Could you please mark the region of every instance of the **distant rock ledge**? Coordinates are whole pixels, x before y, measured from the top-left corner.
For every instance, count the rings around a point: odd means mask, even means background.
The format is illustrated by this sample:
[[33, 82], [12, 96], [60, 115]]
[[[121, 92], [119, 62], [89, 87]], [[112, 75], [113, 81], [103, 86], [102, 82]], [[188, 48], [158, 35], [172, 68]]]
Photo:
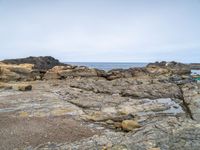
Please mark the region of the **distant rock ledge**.
[[192, 63], [189, 65], [191, 69], [196, 70], [200, 70], [200, 63]]
[[32, 68], [36, 69], [41, 70], [47, 70], [53, 68], [55, 66], [65, 65], [64, 63], [58, 62], [60, 61], [50, 56], [46, 56], [42, 57], [42, 56], [40, 57], [31, 57], [16, 59], [7, 59], [2, 61], [3, 63], [8, 64], [13, 64], [17, 65], [22, 64], [32, 64], [35, 66]]
[[107, 71], [87, 67], [83, 66], [74, 66], [65, 64], [60, 62], [56, 59], [50, 56], [44, 57], [31, 57], [18, 59], [14, 59], [4, 60], [0, 62], [0, 81], [26, 81], [41, 80], [45, 79], [48, 80], [55, 79], [78, 78], [76, 77], [83, 78], [103, 78], [107, 80], [113, 80], [121, 78], [125, 78], [150, 77], [156, 76], [161, 78], [166, 77], [170, 77], [177, 78], [172, 80], [178, 80], [182, 76], [186, 75], [190, 75], [191, 71], [190, 66], [188, 65], [176, 62], [157, 62], [148, 64], [147, 67], [139, 68], [119, 69], [115, 69], [105, 72]]

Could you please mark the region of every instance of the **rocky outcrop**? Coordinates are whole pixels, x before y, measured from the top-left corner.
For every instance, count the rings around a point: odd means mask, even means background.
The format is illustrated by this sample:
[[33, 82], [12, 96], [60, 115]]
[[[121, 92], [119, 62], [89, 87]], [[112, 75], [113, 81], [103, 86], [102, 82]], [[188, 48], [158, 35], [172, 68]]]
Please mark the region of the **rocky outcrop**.
[[[88, 68], [69, 65], [57, 65], [52, 68], [45, 71], [43, 76], [40, 69], [43, 67], [34, 68], [34, 64], [19, 64], [17, 65], [1, 63], [0, 76], [1, 81], [21, 81], [19, 82], [0, 83], [0, 137], [4, 137], [0, 142], [0, 149], [9, 149], [7, 144], [10, 140], [15, 146], [9, 145], [11, 149], [17, 148], [20, 149], [81, 149], [85, 150], [92, 149], [105, 149], [114, 150], [118, 149], [135, 150], [194, 150], [199, 149], [200, 133], [200, 85], [192, 79], [190, 75], [190, 70], [187, 65], [174, 62], [161, 62], [151, 64], [143, 68], [117, 69], [111, 70], [107, 72], [102, 70]], [[31, 81], [44, 78], [46, 80]], [[76, 122], [73, 124], [68, 118]], [[27, 133], [28, 130], [30, 134], [24, 138]], [[22, 142], [25, 138], [26, 143]], [[76, 125], [80, 122], [80, 126]], [[41, 137], [39, 141], [37, 137]], [[13, 118], [9, 120], [12, 115]]]
[[54, 66], [58, 66], [63, 65], [61, 66], [65, 67], [65, 64], [61, 63], [56, 59], [52, 57], [48, 56], [44, 57], [31, 57], [19, 59], [14, 59], [4, 60], [0, 62], [0, 72], [1, 76], [0, 77], [0, 81], [22, 81], [37, 80], [41, 80], [46, 72], [48, 70], [54, 67]]
[[96, 69], [92, 69], [85, 67], [69, 66], [71, 65], [65, 66], [55, 66], [57, 67], [51, 69], [45, 74], [45, 78], [48, 79], [54, 78], [55, 79], [59, 78], [76, 77], [102, 77], [108, 80], [113, 80], [123, 78], [145, 78], [151, 76], [158, 76], [163, 77], [169, 79], [170, 76], [174, 79], [175, 74], [178, 78], [184, 78], [181, 76], [185, 75], [189, 75], [190, 74], [190, 70], [189, 66], [184, 64], [173, 62], [161, 62], [159, 63], [152, 63], [147, 66], [148, 67], [140, 68], [118, 69], [114, 69], [107, 72], [100, 70]]
[[193, 119], [199, 122], [200, 122], [200, 85], [198, 84], [192, 83], [189, 83], [185, 84], [185, 85], [181, 87], [183, 92], [183, 97], [185, 104], [188, 108], [189, 112]]
[[142, 68], [138, 68], [120, 69], [115, 69], [111, 70], [106, 73], [106, 79], [111, 80], [117, 79], [120, 78], [125, 78], [138, 77], [153, 76], [160, 76], [164, 75], [168, 77], [176, 75], [178, 76], [185, 75], [190, 75], [191, 71], [190, 66], [185, 64], [174, 62], [158, 62], [154, 63], [151, 63], [147, 65], [147, 67]]
[[38, 71], [34, 71], [33, 69], [33, 65], [31, 64], [22, 64], [16, 65], [0, 63], [0, 80], [1, 82], [16, 81], [23, 81], [21, 80], [26, 81], [24, 80], [28, 81], [38, 79], [40, 78], [40, 73]]
[[171, 74], [184, 75], [189, 75], [191, 72], [190, 66], [188, 65], [176, 62], [166, 62], [165, 61], [161, 62], [151, 63], [147, 65], [147, 69], [149, 73], [157, 75], [164, 74], [168, 74], [173, 75]]
[[121, 92], [122, 96], [129, 96], [135, 98], [148, 98], [152, 99], [161, 98], [179, 98], [181, 97], [181, 93], [179, 88], [176, 84], [168, 83], [156, 83], [154, 84], [144, 84], [132, 86], [128, 86], [130, 87], [126, 89]]
[[[57, 60], [52, 57], [47, 56], [45, 57], [30, 57], [21, 59], [17, 59], [5, 60], [1, 62], [0, 67], [0, 73], [4, 75], [2, 78], [2, 81], [5, 77], [7, 81], [12, 80], [16, 81], [19, 80], [32, 80], [45, 79], [49, 80], [54, 79], [79, 78], [103, 78], [110, 81], [113, 80], [125, 78], [151, 78], [149, 77], [157, 78], [165, 82], [169, 82], [183, 84], [191, 82], [192, 78], [188, 76], [190, 73], [190, 67], [187, 65], [175, 62], [162, 62], [150, 63], [147, 67], [141, 68], [118, 69], [114, 69], [107, 72], [102, 70], [94, 69], [83, 66], [74, 66], [61, 63]], [[6, 64], [9, 69], [5, 70]], [[29, 63], [29, 69], [29, 70], [26, 69]]]
[[30, 57], [18, 59], [11, 59], [3, 60], [2, 62], [6, 64], [13, 64], [17, 65], [22, 64], [32, 64], [34, 65], [33, 68], [39, 70], [45, 70], [45, 71], [54, 67], [55, 66], [65, 65], [65, 64], [58, 62], [60, 61], [50, 56], [46, 56], [44, 57]]
[[123, 78], [121, 79], [113, 80], [111, 81], [103, 79], [95, 81], [96, 80], [86, 79], [80, 79], [79, 81], [70, 83], [72, 84], [69, 85], [74, 88], [82, 89], [87, 91], [91, 91], [95, 93], [112, 94], [117, 94], [125, 97], [140, 98], [147, 98], [151, 99], [160, 98], [178, 98], [182, 97], [182, 94], [179, 87], [176, 84], [172, 83], [164, 83], [154, 79], [149, 78], [141, 80], [142, 79], [134, 79], [136, 78], [130, 79]]
[[106, 73], [105, 78], [108, 80], [112, 80], [121, 78], [125, 78], [138, 77], [144, 76], [148, 75], [148, 73], [145, 68], [132, 68], [128, 69], [115, 69], [111, 70]]
[[189, 63], [190, 69], [199, 70], [200, 70], [200, 63], [191, 63], [190, 65]]
[[136, 129], [134, 131], [127, 133], [108, 131], [101, 135], [96, 135], [92, 137], [71, 143], [69, 142], [58, 144], [49, 143], [38, 146], [37, 148], [44, 149], [51, 149], [56, 147], [58, 149], [76, 149], [76, 150], [80, 149], [84, 150], [93, 149], [98, 149], [121, 150], [187, 150], [189, 149], [194, 150], [198, 150], [200, 146], [199, 141], [200, 129], [199, 124], [191, 121], [181, 120], [176, 118], [170, 117], [166, 117], [166, 118], [156, 122], [157, 123], [150, 123], [144, 127]]
[[44, 75], [44, 79], [57, 79], [74, 78], [78, 78], [76, 77], [80, 78], [84, 77], [88, 78], [91, 77], [89, 78], [96, 77], [104, 77], [102, 76], [106, 73], [102, 70], [94, 69], [90, 69], [87, 67], [83, 67], [85, 66], [80, 67], [68, 65], [64, 66], [56, 66], [53, 68], [47, 71], [48, 72]]

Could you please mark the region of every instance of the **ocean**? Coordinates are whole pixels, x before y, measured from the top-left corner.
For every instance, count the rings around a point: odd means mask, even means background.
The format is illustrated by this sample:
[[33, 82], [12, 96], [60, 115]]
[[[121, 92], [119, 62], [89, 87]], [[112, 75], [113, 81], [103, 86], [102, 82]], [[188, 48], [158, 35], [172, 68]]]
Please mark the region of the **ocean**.
[[200, 70], [192, 70], [192, 75], [200, 75]]
[[86, 66], [90, 68], [95, 68], [107, 71], [113, 69], [125, 69], [139, 67], [144, 67], [149, 63], [128, 63], [112, 62], [66, 62], [66, 64], [68, 64], [80, 66]]

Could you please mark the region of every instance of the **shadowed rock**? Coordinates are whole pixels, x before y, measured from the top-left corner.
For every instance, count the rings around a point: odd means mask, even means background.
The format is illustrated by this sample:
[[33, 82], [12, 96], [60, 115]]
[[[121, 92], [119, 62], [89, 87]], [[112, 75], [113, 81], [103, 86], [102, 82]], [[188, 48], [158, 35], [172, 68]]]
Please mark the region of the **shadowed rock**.
[[1, 62], [8, 64], [34, 64], [34, 69], [43, 70], [47, 70], [53, 68], [55, 66], [65, 65], [65, 64], [58, 62], [60, 61], [50, 56], [46, 56], [44, 57], [31, 57], [16, 59], [10, 59], [4, 60]]

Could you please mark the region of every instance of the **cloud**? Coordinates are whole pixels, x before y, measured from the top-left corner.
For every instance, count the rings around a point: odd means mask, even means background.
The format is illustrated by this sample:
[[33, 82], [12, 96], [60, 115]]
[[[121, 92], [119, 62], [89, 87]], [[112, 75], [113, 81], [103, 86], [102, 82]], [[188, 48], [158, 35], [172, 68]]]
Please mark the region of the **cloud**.
[[200, 29], [199, 31], [200, 22], [199, 18], [200, 12], [200, 3], [197, 1], [190, 2], [186, 0], [184, 1], [163, 1], [153, 0], [151, 3], [144, 0], [140, 1], [120, 1], [116, 0], [104, 1], [66, 1], [62, 0], [56, 1], [34, 1], [32, 0], [28, 1], [22, 0], [9, 2], [2, 0], [0, 7], [0, 42], [1, 40], [0, 48], [1, 54], [0, 59], [8, 58], [23, 57], [31, 55], [52, 55], [64, 61], [144, 61], [142, 62], [166, 59], [166, 60], [197, 61], [199, 56], [191, 54], [199, 54]]

